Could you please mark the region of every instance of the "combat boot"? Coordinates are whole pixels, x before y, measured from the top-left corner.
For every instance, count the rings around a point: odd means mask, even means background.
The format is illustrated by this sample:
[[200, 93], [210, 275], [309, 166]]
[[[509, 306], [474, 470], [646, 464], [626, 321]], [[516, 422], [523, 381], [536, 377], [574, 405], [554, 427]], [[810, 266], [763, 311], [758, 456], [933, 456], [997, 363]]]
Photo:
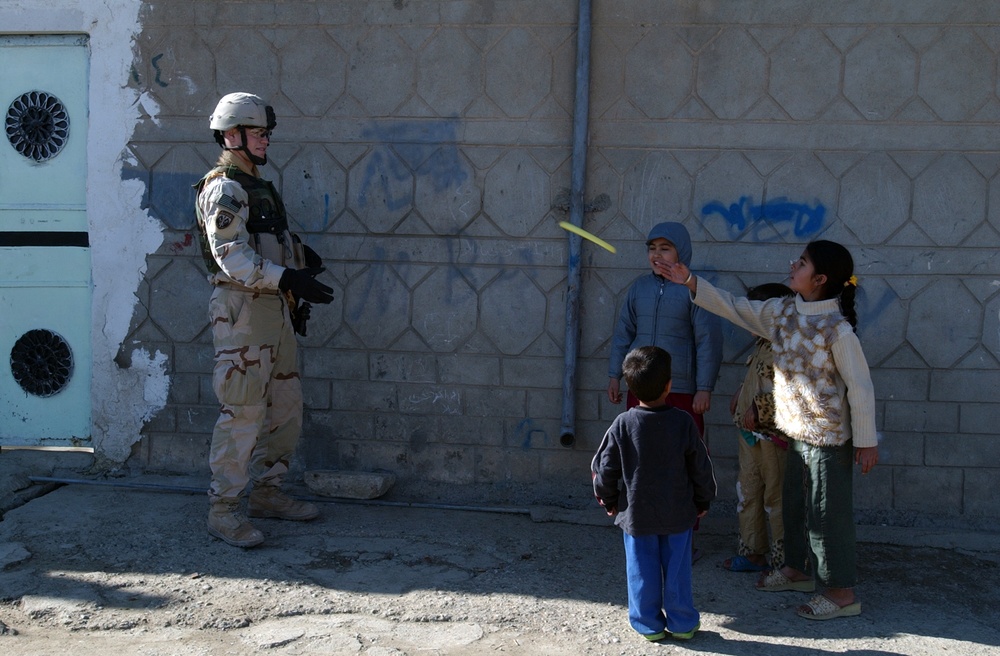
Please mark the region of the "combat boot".
[[273, 518], [297, 521], [311, 520], [319, 516], [320, 512], [317, 506], [311, 503], [297, 500], [281, 492], [278, 488], [270, 486], [254, 487], [249, 496], [248, 507], [248, 516], [258, 518]]
[[220, 501], [213, 503], [210, 507], [207, 524], [209, 534], [218, 538], [233, 546], [247, 548], [255, 546], [264, 541], [264, 535], [249, 522], [239, 506], [238, 502]]

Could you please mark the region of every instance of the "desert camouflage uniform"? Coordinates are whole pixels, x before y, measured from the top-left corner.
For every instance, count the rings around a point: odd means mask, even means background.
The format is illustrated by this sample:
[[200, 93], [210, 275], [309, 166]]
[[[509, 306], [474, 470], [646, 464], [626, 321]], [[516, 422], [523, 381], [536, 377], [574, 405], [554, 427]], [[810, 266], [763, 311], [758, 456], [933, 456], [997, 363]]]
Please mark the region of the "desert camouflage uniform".
[[[211, 482], [210, 501], [238, 501], [244, 494], [248, 481], [255, 487], [280, 487], [301, 431], [303, 399], [296, 357], [296, 344], [287, 299], [277, 286], [286, 267], [300, 268], [304, 265], [296, 258], [293, 238], [287, 229], [251, 234], [249, 227], [248, 191], [217, 167], [199, 185], [197, 205], [206, 248], [216, 266], [210, 268], [209, 281], [215, 286], [209, 310], [215, 353], [213, 387], [222, 407], [214, 429], [210, 452]], [[270, 183], [261, 183], [271, 190], [273, 210], [283, 213], [280, 200]], [[226, 152], [221, 161], [235, 163], [235, 158]]]

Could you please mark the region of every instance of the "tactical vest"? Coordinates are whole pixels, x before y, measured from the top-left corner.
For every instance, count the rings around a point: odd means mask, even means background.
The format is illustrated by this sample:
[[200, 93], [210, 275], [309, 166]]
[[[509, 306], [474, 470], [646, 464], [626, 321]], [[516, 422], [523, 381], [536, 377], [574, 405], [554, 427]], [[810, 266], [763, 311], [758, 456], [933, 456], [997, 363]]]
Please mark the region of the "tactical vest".
[[[234, 166], [218, 166], [210, 171], [194, 186], [197, 194], [201, 193], [205, 185], [210, 179], [223, 175], [241, 185], [248, 195], [248, 220], [245, 227], [251, 236], [250, 246], [260, 255], [275, 261], [273, 254], [263, 252], [260, 235], [265, 234], [273, 235], [279, 246], [284, 244], [288, 226], [286, 212], [279, 195], [270, 181], [255, 177]], [[212, 254], [200, 208], [196, 202], [196, 211], [202, 254], [210, 274], [219, 273], [221, 270]], [[284, 261], [277, 261], [279, 265]]]

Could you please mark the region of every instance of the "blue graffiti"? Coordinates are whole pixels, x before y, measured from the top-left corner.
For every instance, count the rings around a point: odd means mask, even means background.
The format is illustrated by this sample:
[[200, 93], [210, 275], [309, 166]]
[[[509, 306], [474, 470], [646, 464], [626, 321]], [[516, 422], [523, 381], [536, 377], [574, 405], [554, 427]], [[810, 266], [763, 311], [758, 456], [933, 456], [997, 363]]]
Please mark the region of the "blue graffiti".
[[152, 58], [151, 62], [156, 72], [155, 78], [155, 82], [160, 86], [165, 88], [169, 84], [161, 80], [161, 76], [162, 72], [159, 66], [159, 60], [163, 57], [163, 53], [157, 55]]
[[[380, 246], [374, 246], [372, 256], [373, 264], [365, 277], [364, 287], [362, 293], [358, 294], [354, 303], [345, 309], [346, 314], [352, 321], [357, 322], [362, 318], [365, 308], [369, 305], [377, 310], [377, 314], [382, 315], [393, 310], [394, 306], [393, 300], [381, 283], [384, 277], [392, 269], [388, 264], [388, 253]], [[395, 262], [400, 263], [409, 263], [409, 256], [405, 253], [399, 253]]]
[[[370, 202], [384, 202], [387, 210], [403, 210], [413, 202], [414, 176], [428, 183], [430, 189], [437, 193], [459, 187], [471, 178], [471, 171], [458, 150], [458, 132], [461, 124], [456, 118], [429, 122], [374, 123], [362, 131], [362, 137], [376, 143], [367, 160], [359, 188], [355, 193], [358, 207], [363, 209]], [[448, 291], [442, 301], [449, 305], [452, 301], [451, 288], [460, 284], [463, 289], [471, 283], [467, 272], [482, 264], [498, 269], [497, 280], [525, 273], [530, 275], [541, 245], [521, 239], [504, 239], [486, 240], [465, 235], [468, 226], [456, 226], [455, 231], [442, 240], [448, 255], [447, 277]], [[376, 282], [390, 262], [403, 265], [409, 261], [409, 255], [401, 252], [394, 256], [380, 249], [374, 258], [382, 264], [374, 264], [366, 274], [368, 285], [357, 304], [347, 308], [349, 317], [358, 318], [368, 303], [379, 316], [392, 311], [391, 304], [370, 296], [379, 293]], [[537, 436], [538, 430], [527, 432], [525, 437], [530, 443], [532, 432]]]
[[826, 212], [825, 206], [817, 200], [815, 208], [803, 203], [792, 203], [785, 197], [779, 197], [758, 205], [752, 204], [750, 196], [742, 196], [738, 202], [727, 206], [721, 202], [710, 202], [703, 206], [701, 215], [708, 217], [716, 213], [724, 218], [734, 232], [741, 233], [749, 226], [760, 227], [761, 220], [766, 220], [772, 224], [789, 223], [793, 225], [794, 235], [798, 237], [813, 236], [823, 228]]
[[890, 289], [883, 290], [881, 296], [877, 299], [871, 296], [866, 291], [864, 287], [859, 287], [857, 292], [856, 301], [856, 308], [859, 319], [859, 325], [863, 328], [869, 325], [879, 322], [883, 314], [893, 305], [899, 301], [899, 297]]
[[[521, 448], [524, 450], [529, 450], [534, 446], [542, 446], [548, 443], [548, 436], [545, 430], [537, 426], [532, 418], [526, 418], [517, 424], [516, 430], [521, 441]], [[537, 443], [538, 439], [542, 443]]]
[[368, 203], [369, 189], [373, 186], [379, 187], [385, 199], [387, 209], [394, 210], [405, 207], [412, 202], [412, 190], [408, 187], [398, 195], [394, 195], [390, 180], [395, 180], [401, 182], [409, 178], [409, 171], [401, 165], [400, 161], [391, 154], [375, 151], [369, 161], [358, 198], [359, 207], [366, 207]]
[[406, 183], [411, 177], [410, 166], [414, 167], [417, 176], [429, 176], [435, 191], [439, 192], [449, 188], [458, 186], [469, 177], [457, 148], [457, 120], [447, 120], [424, 124], [401, 123], [369, 127], [362, 132], [362, 136], [379, 144], [369, 159], [358, 195], [358, 207], [366, 207], [370, 197], [377, 190], [385, 199], [387, 208], [391, 210], [401, 209], [412, 203], [412, 187], [407, 184], [397, 185], [401, 188], [393, 192], [393, 183]]

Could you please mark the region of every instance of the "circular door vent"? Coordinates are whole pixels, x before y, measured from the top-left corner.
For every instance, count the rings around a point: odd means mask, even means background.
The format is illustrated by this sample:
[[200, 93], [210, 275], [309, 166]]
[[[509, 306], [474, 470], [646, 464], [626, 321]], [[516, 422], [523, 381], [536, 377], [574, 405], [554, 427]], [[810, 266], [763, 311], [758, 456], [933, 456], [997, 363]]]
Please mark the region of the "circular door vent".
[[25, 392], [41, 397], [48, 397], [57, 394], [68, 384], [73, 372], [73, 362], [72, 353], [68, 344], [60, 335], [45, 329], [33, 329], [22, 335], [15, 343], [11, 351], [10, 360], [11, 371], [15, 380]]
[[58, 98], [42, 91], [31, 91], [23, 94], [12, 102], [7, 111], [5, 125], [6, 134], [11, 144], [21, 155], [39, 162], [55, 157], [63, 148], [68, 138], [69, 130], [69, 117], [63, 104]]

